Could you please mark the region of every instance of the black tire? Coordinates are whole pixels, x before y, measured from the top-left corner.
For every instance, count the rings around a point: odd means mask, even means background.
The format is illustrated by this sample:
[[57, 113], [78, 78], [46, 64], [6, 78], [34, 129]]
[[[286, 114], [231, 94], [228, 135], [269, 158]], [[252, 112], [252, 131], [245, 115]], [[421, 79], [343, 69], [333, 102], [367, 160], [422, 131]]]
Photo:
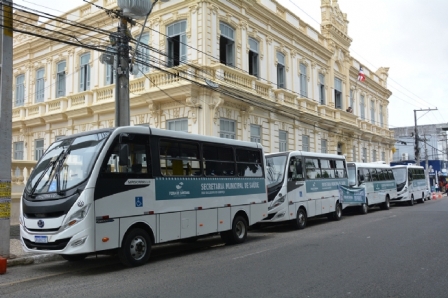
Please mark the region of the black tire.
[[383, 210], [389, 210], [390, 208], [390, 199], [388, 195], [387, 194], [385, 202], [382, 203], [380, 207]]
[[366, 199], [366, 203], [363, 203], [359, 208], [359, 212], [362, 214], [367, 214], [368, 212], [368, 203]]
[[295, 229], [300, 230], [305, 228], [307, 224], [307, 217], [306, 213], [304, 209], [299, 208], [297, 212], [296, 220], [295, 218], [292, 222], [294, 230]]
[[118, 251], [118, 255], [121, 262], [126, 266], [131, 267], [140, 266], [144, 264], [149, 260], [151, 249], [151, 240], [149, 234], [144, 230], [140, 228], [134, 228], [126, 233], [121, 246]]
[[229, 231], [221, 232], [221, 237], [223, 241], [227, 244], [239, 244], [245, 242], [247, 236], [248, 226], [247, 220], [243, 217], [243, 216], [239, 215], [234, 218], [232, 225], [232, 229]]
[[342, 205], [339, 203], [337, 203], [335, 207], [335, 211], [331, 213], [331, 215], [330, 219], [334, 221], [339, 221], [342, 217]]
[[413, 206], [414, 204], [414, 197], [415, 196], [411, 195], [411, 199], [412, 200], [408, 201], [408, 205], [410, 206]]
[[87, 254], [83, 254], [67, 255], [63, 255], [65, 254], [61, 255], [62, 258], [70, 262], [77, 262], [82, 261], [89, 255]]

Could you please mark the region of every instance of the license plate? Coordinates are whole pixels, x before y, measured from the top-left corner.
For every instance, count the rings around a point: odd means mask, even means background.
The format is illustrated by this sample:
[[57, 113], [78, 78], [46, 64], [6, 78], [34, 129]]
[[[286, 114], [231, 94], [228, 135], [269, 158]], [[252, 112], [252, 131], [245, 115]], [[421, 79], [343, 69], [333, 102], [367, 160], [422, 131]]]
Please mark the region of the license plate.
[[48, 237], [46, 236], [35, 236], [35, 243], [47, 243], [48, 241]]

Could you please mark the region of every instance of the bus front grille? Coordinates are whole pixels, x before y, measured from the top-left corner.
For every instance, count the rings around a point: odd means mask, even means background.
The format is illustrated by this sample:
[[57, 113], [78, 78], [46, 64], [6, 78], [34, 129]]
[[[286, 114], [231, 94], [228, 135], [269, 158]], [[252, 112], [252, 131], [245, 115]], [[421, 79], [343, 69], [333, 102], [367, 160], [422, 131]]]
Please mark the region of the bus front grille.
[[67, 245], [71, 238], [67, 238], [58, 240], [54, 242], [44, 243], [36, 243], [29, 240], [25, 238], [22, 238], [24, 243], [29, 249], [46, 250], [60, 250], [64, 249]]

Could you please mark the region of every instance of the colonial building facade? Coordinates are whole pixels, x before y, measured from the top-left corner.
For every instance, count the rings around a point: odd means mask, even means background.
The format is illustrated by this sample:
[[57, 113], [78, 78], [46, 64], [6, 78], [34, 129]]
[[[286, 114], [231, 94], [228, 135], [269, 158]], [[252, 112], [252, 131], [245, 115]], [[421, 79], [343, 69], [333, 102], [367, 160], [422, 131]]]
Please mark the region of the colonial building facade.
[[[267, 152], [298, 150], [339, 154], [344, 154], [349, 161], [390, 161], [394, 143], [393, 132], [388, 129], [388, 99], [392, 94], [387, 88], [388, 68], [382, 67], [375, 71], [363, 67], [366, 81], [358, 81], [358, 73], [362, 63], [349, 56], [351, 40], [347, 33], [348, 17], [341, 12], [337, 0], [321, 0], [322, 22], [319, 32], [274, 0], [240, 1], [172, 0], [165, 3], [157, 2], [140, 39], [147, 47], [142, 47], [137, 56], [148, 63], [137, 64], [137, 71], [130, 78], [131, 125], [148, 125], [159, 128], [181, 130], [192, 133], [260, 142]], [[89, 130], [114, 126], [115, 106], [115, 91], [113, 69], [100, 62], [101, 52], [38, 38], [27, 34], [14, 34], [13, 160], [37, 160], [48, 146], [59, 137]], [[64, 14], [63, 18], [115, 32], [117, 20], [111, 18], [102, 10], [89, 3]], [[64, 24], [52, 20], [40, 25], [34, 17], [17, 13], [15, 26], [25, 31], [41, 32], [34, 27], [55, 25], [56, 30], [64, 30]], [[99, 39], [95, 32], [77, 29], [77, 38], [98, 46], [108, 43], [107, 38]], [[94, 4], [109, 9], [116, 9], [116, 0], [96, 0]], [[142, 27], [136, 24], [130, 31], [135, 38], [140, 34]], [[353, 112], [345, 111], [352, 106]]]

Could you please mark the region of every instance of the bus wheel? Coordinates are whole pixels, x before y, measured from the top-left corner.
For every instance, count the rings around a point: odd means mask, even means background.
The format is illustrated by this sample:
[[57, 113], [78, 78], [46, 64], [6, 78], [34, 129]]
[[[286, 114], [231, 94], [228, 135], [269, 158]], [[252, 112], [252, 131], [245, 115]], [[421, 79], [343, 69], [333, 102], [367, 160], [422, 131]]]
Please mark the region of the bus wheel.
[[425, 203], [425, 198], [423, 193], [422, 192], [422, 197], [420, 201], [420, 203]]
[[300, 230], [305, 228], [307, 223], [307, 218], [305, 210], [301, 209], [298, 209], [296, 218], [297, 219], [293, 220], [293, 227], [296, 229]]
[[390, 208], [390, 201], [389, 196], [386, 196], [386, 198], [385, 203], [384, 201], [381, 205], [381, 209], [384, 210], [389, 210]]
[[360, 207], [360, 213], [363, 214], [367, 214], [368, 212], [368, 207], [367, 200], [365, 204], [364, 202]]
[[414, 197], [415, 196], [411, 195], [411, 199], [408, 203], [409, 206], [413, 206], [414, 204]]
[[61, 255], [62, 258], [70, 262], [76, 262], [84, 260], [88, 255], [89, 254], [83, 254], [67, 255], [63, 255], [65, 254]]
[[232, 229], [229, 231], [221, 232], [221, 237], [223, 241], [227, 244], [239, 244], [245, 242], [247, 235], [248, 228], [248, 224], [246, 220], [243, 216], [238, 215], [234, 219], [232, 225]]
[[126, 233], [121, 247], [118, 252], [119, 259], [125, 266], [132, 267], [139, 266], [145, 264], [149, 260], [151, 248], [151, 241], [149, 236], [147, 232], [140, 228], [134, 228]]
[[337, 203], [335, 207], [335, 211], [331, 213], [329, 219], [336, 221], [339, 221], [342, 217], [342, 207], [340, 203]]

